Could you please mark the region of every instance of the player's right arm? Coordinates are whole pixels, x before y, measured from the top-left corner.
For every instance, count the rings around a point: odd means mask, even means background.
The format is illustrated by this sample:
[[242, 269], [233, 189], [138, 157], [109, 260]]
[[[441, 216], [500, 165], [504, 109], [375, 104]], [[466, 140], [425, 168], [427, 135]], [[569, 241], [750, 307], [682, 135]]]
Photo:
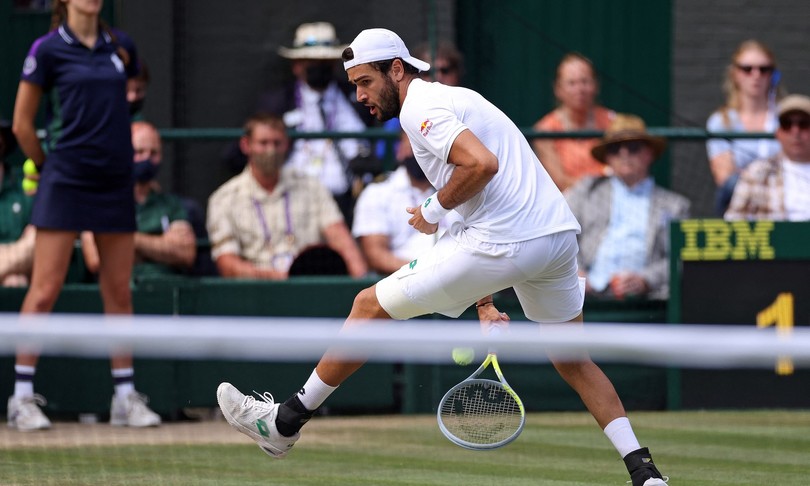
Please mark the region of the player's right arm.
[[15, 136], [21, 149], [25, 155], [33, 160], [37, 167], [41, 167], [45, 159], [45, 155], [38, 138], [36, 134], [35, 121], [42, 95], [42, 89], [39, 85], [24, 80], [19, 83], [14, 109], [12, 129]]
[[[437, 192], [437, 199], [442, 208], [450, 210], [465, 202], [483, 190], [488, 183], [498, 173], [499, 163], [497, 158], [469, 129], [465, 129], [454, 140], [449, 153], [448, 162], [455, 166], [452, 174], [446, 185]], [[437, 224], [432, 224], [425, 220], [421, 206], [412, 211], [413, 217], [408, 221], [413, 227], [423, 233], [431, 234], [437, 230]]]

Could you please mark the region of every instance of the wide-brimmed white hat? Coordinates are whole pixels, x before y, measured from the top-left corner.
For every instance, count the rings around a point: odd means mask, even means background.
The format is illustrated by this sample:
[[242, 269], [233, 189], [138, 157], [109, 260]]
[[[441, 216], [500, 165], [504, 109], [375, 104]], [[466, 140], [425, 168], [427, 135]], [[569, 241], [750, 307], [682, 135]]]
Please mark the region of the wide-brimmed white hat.
[[281, 56], [290, 59], [304, 59], [327, 60], [340, 59], [342, 53], [346, 46], [339, 43], [334, 26], [331, 23], [325, 22], [302, 23], [296, 30], [292, 47], [281, 47], [277, 50]]
[[430, 70], [430, 64], [426, 62], [411, 56], [402, 39], [395, 33], [389, 30], [380, 28], [363, 30], [348, 47], [352, 50], [353, 58], [349, 60], [344, 60], [344, 69], [347, 70], [352, 67], [362, 64], [399, 58], [421, 71], [426, 71]]

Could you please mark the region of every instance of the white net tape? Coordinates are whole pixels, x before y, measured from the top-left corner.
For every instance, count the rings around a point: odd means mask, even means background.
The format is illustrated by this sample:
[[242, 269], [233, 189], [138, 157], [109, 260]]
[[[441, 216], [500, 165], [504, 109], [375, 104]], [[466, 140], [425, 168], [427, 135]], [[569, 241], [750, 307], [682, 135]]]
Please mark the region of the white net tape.
[[572, 325], [541, 325], [524, 322], [512, 322], [508, 331], [495, 338], [483, 337], [478, 322], [453, 320], [373, 321], [340, 333], [344, 319], [171, 316], [112, 316], [69, 314], [39, 315], [0, 314], [0, 354], [12, 356], [19, 347], [47, 355], [72, 356], [108, 356], [111, 350], [124, 348], [132, 351], [135, 356], [270, 361], [316, 361], [328, 348], [348, 356], [383, 362], [414, 362], [447, 363], [453, 347], [466, 346], [474, 348], [477, 356], [485, 357], [487, 347], [494, 344], [502, 357], [511, 361], [546, 362], [549, 354], [559, 358], [576, 357], [587, 351], [595, 360], [690, 367], [771, 368], [776, 360], [790, 359], [796, 367], [810, 367], [810, 328], [796, 327], [789, 330], [758, 329], [754, 326], [586, 323], [583, 327]]

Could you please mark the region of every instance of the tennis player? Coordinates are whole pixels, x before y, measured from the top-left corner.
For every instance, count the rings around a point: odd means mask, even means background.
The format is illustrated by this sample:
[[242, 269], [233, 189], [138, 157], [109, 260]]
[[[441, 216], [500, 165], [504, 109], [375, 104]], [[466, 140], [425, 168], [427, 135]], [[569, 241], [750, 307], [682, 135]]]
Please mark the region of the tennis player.
[[[433, 186], [439, 189], [418, 207], [408, 209], [411, 225], [421, 233], [433, 234], [441, 217], [455, 209], [464, 220], [451, 226], [432, 249], [357, 295], [345, 327], [358, 325], [361, 320], [390, 318], [402, 320], [434, 312], [456, 318], [473, 303], [484, 328], [494, 323], [505, 324], [509, 319], [495, 308], [491, 294], [513, 286], [527, 319], [543, 323], [583, 322], [584, 280], [578, 277], [576, 258], [578, 247], [576, 237], [581, 228], [560, 193], [517, 126], [497, 108], [473, 90], [420, 80], [418, 72], [429, 70], [429, 64], [412, 56], [398, 35], [385, 29], [368, 29], [360, 33], [341, 56], [349, 79], [356, 87], [357, 97], [380, 122], [399, 116], [417, 160]], [[260, 399], [244, 395], [229, 383], [219, 385], [217, 398], [224, 415], [233, 427], [252, 438], [270, 456], [283, 458], [300, 436], [299, 431], [331, 393], [364, 363], [349, 361], [327, 352], [299, 392], [283, 403], [275, 403], [267, 392]], [[641, 448], [611, 381], [588, 357], [575, 362], [551, 359], [556, 369], [578, 394], [626, 463], [634, 486], [666, 485], [647, 448]]]

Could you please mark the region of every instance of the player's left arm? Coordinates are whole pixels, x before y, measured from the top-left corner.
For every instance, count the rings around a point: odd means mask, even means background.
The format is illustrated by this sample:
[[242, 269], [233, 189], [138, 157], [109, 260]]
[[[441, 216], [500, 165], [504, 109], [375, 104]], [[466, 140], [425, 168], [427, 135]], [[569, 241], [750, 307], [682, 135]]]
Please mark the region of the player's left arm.
[[[454, 170], [446, 185], [437, 192], [437, 199], [442, 208], [449, 210], [454, 208], [470, 199], [481, 191], [498, 172], [499, 162], [497, 157], [467, 128], [457, 136], [451, 147], [447, 161], [455, 166]], [[423, 217], [421, 207], [413, 209], [413, 216], [409, 222], [416, 229], [424, 233], [431, 234], [436, 231], [437, 225], [429, 223]]]

